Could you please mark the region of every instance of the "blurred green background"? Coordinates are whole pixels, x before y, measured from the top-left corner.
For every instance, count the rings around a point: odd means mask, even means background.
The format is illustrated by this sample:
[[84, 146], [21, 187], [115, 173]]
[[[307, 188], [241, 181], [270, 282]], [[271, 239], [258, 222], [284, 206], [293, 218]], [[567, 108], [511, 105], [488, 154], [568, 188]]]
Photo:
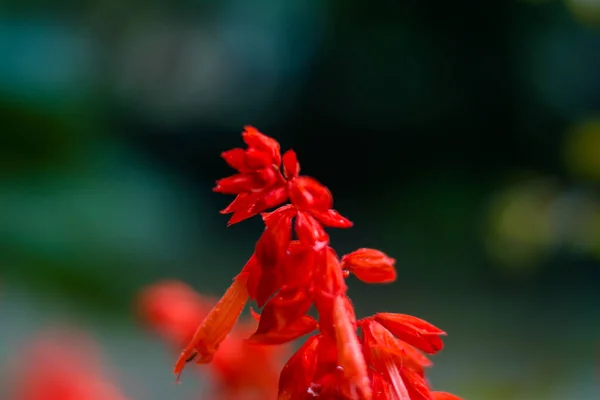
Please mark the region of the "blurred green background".
[[162, 342], [140, 327], [131, 309], [139, 289], [161, 278], [179, 278], [205, 293], [220, 295], [251, 253], [262, 226], [256, 220], [226, 229], [226, 218], [217, 214], [231, 199], [211, 193], [214, 180], [231, 174], [218, 153], [241, 144], [241, 126], [251, 124], [298, 152], [304, 173], [317, 177], [334, 191], [336, 208], [355, 222], [355, 229], [333, 232], [333, 245], [342, 253], [364, 246], [381, 248], [398, 260], [399, 282], [389, 286], [367, 286], [351, 279], [351, 295], [361, 316], [380, 310], [414, 314], [433, 322], [450, 333], [430, 375], [434, 386], [474, 400], [583, 400], [600, 398], [600, 160], [600, 0], [479, 1], [240, 0], [70, 1], [0, 1], [0, 347], [0, 374], [6, 370], [32, 335], [48, 325], [71, 324], [88, 330], [99, 341], [120, 386], [132, 400], [193, 399], [198, 386], [192, 378], [175, 387], [170, 370], [175, 356]]

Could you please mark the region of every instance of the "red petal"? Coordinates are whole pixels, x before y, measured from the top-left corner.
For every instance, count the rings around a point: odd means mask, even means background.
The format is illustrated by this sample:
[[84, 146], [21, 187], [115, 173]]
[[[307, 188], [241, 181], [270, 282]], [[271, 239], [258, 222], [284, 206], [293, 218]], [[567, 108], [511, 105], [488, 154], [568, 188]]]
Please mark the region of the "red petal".
[[315, 252], [309, 247], [297, 241], [292, 241], [288, 249], [288, 254], [285, 260], [282, 270], [282, 274], [283, 284], [298, 286], [308, 286], [308, 283], [312, 280], [313, 274], [313, 268], [315, 261]]
[[311, 214], [322, 223], [325, 227], [338, 228], [349, 228], [353, 226], [352, 222], [338, 213], [335, 209], [329, 209], [325, 211], [315, 210], [311, 210]]
[[258, 307], [263, 307], [272, 295], [281, 287], [282, 283], [280, 271], [276, 270], [265, 270], [261, 272], [257, 288], [256, 297], [255, 299]]
[[253, 169], [251, 170], [261, 169], [272, 166], [272, 157], [270, 152], [266, 152], [259, 150], [255, 148], [250, 148], [245, 151], [245, 162], [248, 168]]
[[273, 188], [269, 189], [264, 192], [259, 194], [259, 198], [252, 210], [253, 215], [257, 214], [271, 208], [278, 206], [286, 201], [288, 198], [287, 188], [283, 186]]
[[248, 340], [252, 343], [270, 345], [277, 345], [293, 341], [314, 331], [318, 325], [316, 320], [308, 315], [304, 315], [279, 330], [270, 332], [253, 334]]
[[[305, 319], [302, 324], [289, 327], [294, 324], [308, 311], [312, 304], [312, 300], [308, 292], [305, 288], [283, 288], [278, 294], [267, 302], [261, 314], [260, 322], [255, 335], [282, 336], [289, 336], [291, 332], [296, 332], [300, 329], [308, 329], [309, 325]], [[304, 331], [302, 335], [314, 330], [314, 325], [308, 332]]]
[[400, 375], [401, 375], [411, 400], [431, 400], [431, 393], [426, 381], [424, 377], [416, 372], [408, 368], [402, 368], [400, 371]]
[[374, 319], [381, 324], [398, 338], [406, 342], [427, 353], [433, 354], [439, 351], [443, 348], [443, 342], [439, 336], [447, 334], [433, 325], [423, 320], [413, 316], [401, 314], [385, 313], [376, 313]]
[[363, 248], [357, 250], [342, 257], [342, 268], [348, 270], [356, 276], [360, 280], [367, 283], [386, 283], [393, 282], [396, 278], [396, 272], [394, 266], [395, 260], [384, 253], [374, 249]]
[[319, 222], [306, 212], [298, 211], [295, 223], [295, 231], [299, 241], [311, 246], [313, 246], [319, 243], [326, 246], [329, 242], [329, 237]]
[[321, 336], [312, 336], [306, 341], [288, 361], [282, 370], [279, 381], [279, 389], [278, 400], [288, 400], [301, 398], [300, 396], [305, 395], [311, 384], [314, 376], [317, 365], [317, 349]]
[[391, 360], [395, 364], [399, 367], [410, 368], [422, 375], [424, 372], [424, 367], [431, 366], [431, 361], [416, 349], [402, 341], [394, 337], [390, 331], [374, 320], [368, 318], [361, 321], [361, 325], [363, 334], [363, 341], [367, 362], [377, 370], [383, 373], [388, 368], [385, 363]]
[[283, 158], [283, 163], [284, 173], [287, 179], [291, 179], [295, 178], [299, 175], [300, 169], [300, 165], [297, 159], [296, 153], [292, 150], [289, 150], [284, 153]]
[[356, 397], [367, 400], [372, 399], [372, 390], [368, 375], [367, 367], [355, 329], [355, 327], [351, 322], [347, 309], [347, 305], [342, 296], [338, 296], [334, 301], [333, 316], [335, 323], [335, 333], [339, 364], [343, 369], [343, 373], [345, 380], [345, 384], [343, 390], [345, 394], [352, 398]]
[[255, 251], [257, 258], [262, 270], [271, 270], [277, 268], [283, 261], [289, 245], [291, 241], [291, 237], [292, 219], [296, 211], [289, 208], [280, 208], [264, 218], [266, 225], [265, 230], [258, 241], [256, 245]]
[[333, 299], [335, 297], [344, 295], [347, 289], [337, 256], [331, 247], [329, 247], [314, 253], [320, 255], [316, 261], [315, 265], [316, 269], [315, 278], [319, 280], [316, 282], [316, 287], [319, 294], [327, 296]]
[[372, 400], [389, 400], [393, 398], [391, 388], [388, 382], [384, 378], [381, 374], [371, 371], [371, 377], [373, 392], [373, 396]]
[[301, 176], [291, 180], [289, 185], [290, 197], [291, 202], [300, 210], [313, 211], [311, 210], [321, 211], [325, 211], [331, 208], [333, 203], [332, 195], [329, 189], [313, 178], [305, 176]]
[[251, 126], [245, 126], [245, 132], [242, 133], [242, 137], [244, 141], [250, 148], [254, 148], [259, 150], [264, 151], [269, 153], [271, 157], [271, 164], [279, 166], [281, 162], [280, 147], [278, 142], [272, 138], [265, 135], [260, 132], [255, 128]]
[[258, 190], [265, 186], [264, 179], [255, 174], [243, 173], [245, 174], [238, 174], [219, 180], [213, 190], [215, 192], [226, 194], [239, 194], [245, 192], [249, 192], [254, 190]]
[[431, 394], [434, 400], [462, 400], [462, 398], [450, 393], [444, 392], [434, 391], [436, 392], [431, 392]]
[[249, 170], [246, 164], [246, 153], [244, 149], [240, 148], [235, 148], [221, 153], [221, 156], [229, 166], [241, 172], [248, 172]]
[[259, 265], [254, 253], [247, 262], [238, 276], [243, 276], [247, 283], [246, 284], [247, 289], [250, 299], [255, 299], [257, 296], [258, 288], [262, 272]]
[[197, 363], [207, 363], [211, 361], [221, 342], [226, 338], [238, 319], [248, 299], [245, 276], [240, 275], [232, 284], [223, 296], [209, 313], [199, 327], [188, 345], [181, 354], [174, 368], [174, 373], [179, 377], [187, 362], [195, 358]]

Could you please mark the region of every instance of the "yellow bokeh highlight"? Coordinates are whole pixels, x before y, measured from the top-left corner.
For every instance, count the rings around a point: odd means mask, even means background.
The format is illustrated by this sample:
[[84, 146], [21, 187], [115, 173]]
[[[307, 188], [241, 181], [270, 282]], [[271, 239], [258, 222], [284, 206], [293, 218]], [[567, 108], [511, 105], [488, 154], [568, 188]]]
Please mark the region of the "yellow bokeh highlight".
[[566, 166], [571, 173], [578, 177], [587, 179], [600, 180], [600, 119], [589, 119], [575, 125], [567, 132], [566, 141], [564, 149], [564, 157]]
[[571, 12], [576, 19], [581, 23], [600, 28], [600, 0], [564, 0], [564, 2], [567, 7]]
[[498, 265], [503, 266], [506, 270], [518, 274], [531, 274], [541, 262], [548, 252], [558, 241], [558, 234], [552, 214], [554, 201], [558, 193], [557, 189], [551, 181], [541, 180], [528, 180], [512, 186], [494, 196], [490, 205], [488, 230], [486, 238], [487, 249]]

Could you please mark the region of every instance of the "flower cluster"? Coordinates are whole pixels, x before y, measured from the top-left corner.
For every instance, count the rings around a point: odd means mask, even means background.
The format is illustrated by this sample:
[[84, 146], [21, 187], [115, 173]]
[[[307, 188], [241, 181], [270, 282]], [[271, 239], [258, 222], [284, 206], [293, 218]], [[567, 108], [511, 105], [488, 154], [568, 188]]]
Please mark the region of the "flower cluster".
[[[218, 400], [273, 400], [277, 398], [277, 385], [280, 370], [284, 362], [284, 356], [289, 354], [287, 346], [269, 346], [250, 343], [245, 339], [257, 328], [257, 321], [252, 319], [240, 323], [221, 344], [207, 372], [211, 378], [207, 398]], [[143, 322], [173, 346], [179, 348], [185, 345], [193, 335], [196, 329], [216, 301], [199, 294], [186, 284], [178, 281], [161, 281], [143, 289], [137, 299], [137, 310]]]
[[[279, 143], [250, 126], [241, 134], [248, 148], [238, 148], [224, 152], [221, 157], [238, 173], [218, 181], [214, 191], [237, 196], [222, 213], [231, 214], [230, 225], [261, 213], [265, 228], [255, 247], [255, 251], [223, 296], [206, 316], [176, 363], [174, 371], [178, 378], [187, 362], [209, 363], [235, 324], [248, 301], [253, 299], [261, 310], [257, 329], [248, 339], [249, 343], [283, 344], [313, 333], [284, 366], [279, 379], [278, 398], [282, 400], [323, 399], [374, 400], [450, 400], [459, 398], [447, 393], [431, 391], [423, 370], [432, 364], [423, 353], [433, 354], [441, 350], [443, 331], [425, 321], [409, 315], [383, 313], [357, 320], [352, 303], [347, 296], [346, 278], [351, 274], [368, 283], [387, 283], [396, 279], [395, 260], [378, 250], [362, 248], [339, 258], [330, 245], [330, 238], [324, 228], [349, 228], [353, 224], [334, 209], [332, 193], [314, 178], [300, 175], [300, 166], [294, 151], [290, 150], [281, 155]], [[318, 320], [308, 314], [314, 306], [318, 314]], [[264, 212], [273, 207], [280, 207], [271, 212]]]

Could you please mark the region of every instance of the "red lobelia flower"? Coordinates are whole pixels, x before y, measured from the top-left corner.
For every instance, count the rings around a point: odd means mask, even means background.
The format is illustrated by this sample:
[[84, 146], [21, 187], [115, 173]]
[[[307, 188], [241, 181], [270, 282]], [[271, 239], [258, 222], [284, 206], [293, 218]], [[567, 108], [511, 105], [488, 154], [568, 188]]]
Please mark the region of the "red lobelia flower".
[[[245, 339], [257, 329], [257, 322], [252, 319], [240, 323], [227, 338], [222, 341], [213, 355], [208, 370], [212, 379], [210, 398], [219, 400], [250, 399], [262, 400], [275, 399], [277, 394], [277, 384], [283, 356], [287, 353], [287, 347], [276, 347], [250, 343]], [[216, 301], [199, 294], [186, 284], [176, 281], [162, 281], [143, 289], [138, 296], [137, 307], [138, 313], [146, 325], [158, 333], [170, 344], [175, 347], [184, 346], [194, 335], [198, 324], [202, 321]]]
[[102, 367], [100, 357], [94, 344], [89, 338], [82, 334], [67, 330], [43, 332], [29, 344], [20, 358], [26, 361], [15, 365], [13, 372], [15, 376], [9, 400], [126, 400], [125, 396], [107, 379], [106, 374]]
[[[289, 150], [281, 157], [279, 143], [247, 126], [242, 136], [248, 148], [226, 151], [221, 156], [239, 173], [218, 181], [214, 191], [236, 195], [235, 199], [222, 213], [234, 213], [228, 224], [236, 223], [262, 212], [265, 228], [256, 245], [254, 253], [223, 297], [206, 316], [176, 363], [175, 372], [178, 376], [187, 362], [195, 358], [198, 363], [209, 363], [233, 327], [247, 301], [255, 301], [263, 311], [254, 315], [260, 320], [257, 329], [249, 338], [248, 342], [266, 345], [282, 344], [317, 331], [291, 358], [282, 371], [279, 382], [279, 399], [320, 399], [381, 400], [433, 400], [435, 396], [446, 395], [431, 391], [425, 378], [425, 368], [432, 364], [421, 352], [436, 353], [444, 347], [441, 338], [446, 333], [419, 318], [401, 314], [380, 313], [357, 322], [345, 280], [351, 273], [366, 283], [389, 283], [396, 279], [395, 260], [379, 250], [363, 248], [339, 258], [331, 246], [325, 227], [349, 228], [353, 223], [333, 209], [333, 197], [328, 188], [314, 178], [300, 175], [300, 166], [295, 152]], [[318, 314], [318, 319], [311, 317], [310, 310], [314, 308]], [[263, 212], [278, 206], [275, 211]]]

